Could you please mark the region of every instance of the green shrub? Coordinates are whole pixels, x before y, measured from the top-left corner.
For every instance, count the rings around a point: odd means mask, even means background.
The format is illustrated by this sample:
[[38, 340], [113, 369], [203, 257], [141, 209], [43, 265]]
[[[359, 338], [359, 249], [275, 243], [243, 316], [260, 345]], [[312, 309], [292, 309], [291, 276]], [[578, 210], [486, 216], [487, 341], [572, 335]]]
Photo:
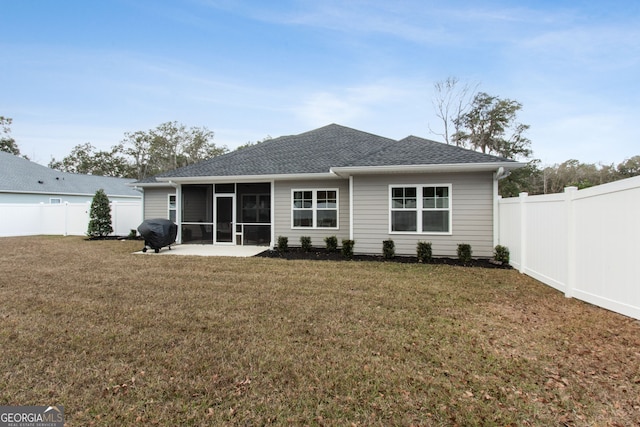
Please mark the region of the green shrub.
[[111, 212], [108, 197], [102, 188], [96, 191], [96, 192], [93, 198], [90, 209], [90, 220], [88, 225], [87, 234], [90, 237], [104, 237], [113, 232]]
[[303, 251], [306, 252], [312, 251], [311, 250], [312, 247], [311, 242], [311, 237], [307, 236], [301, 236], [300, 239], [301, 246]]
[[458, 244], [457, 253], [458, 259], [464, 263], [465, 264], [467, 264], [471, 262], [471, 258], [472, 252], [471, 245], [467, 244]]
[[353, 249], [355, 244], [355, 240], [344, 239], [346, 240], [342, 240], [342, 245], [341, 252], [344, 258], [348, 259], [352, 259], [353, 257]]
[[391, 259], [395, 257], [395, 244], [393, 240], [389, 239], [383, 241], [383, 255], [385, 259]]
[[288, 252], [288, 237], [284, 236], [279, 236], [277, 240], [277, 250], [282, 253], [283, 252]]
[[496, 245], [494, 252], [494, 259], [506, 265], [509, 264], [510, 258], [510, 253], [508, 248], [504, 246], [500, 245]]
[[324, 239], [326, 246], [326, 248], [328, 252], [336, 252], [338, 247], [338, 240], [336, 236], [329, 236]]
[[131, 229], [129, 235], [127, 237], [128, 240], [135, 240], [137, 237], [137, 230], [135, 229]]
[[432, 246], [431, 242], [422, 242], [418, 241], [416, 250], [418, 262], [427, 263], [431, 261], [432, 257]]

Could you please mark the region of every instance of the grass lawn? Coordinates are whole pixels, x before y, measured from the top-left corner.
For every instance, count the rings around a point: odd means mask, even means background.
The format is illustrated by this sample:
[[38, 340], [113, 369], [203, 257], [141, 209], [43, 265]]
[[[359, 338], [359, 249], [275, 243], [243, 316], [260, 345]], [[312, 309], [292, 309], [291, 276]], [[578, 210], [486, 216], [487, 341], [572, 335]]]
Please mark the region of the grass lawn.
[[0, 405], [64, 405], [67, 426], [161, 425], [330, 425], [591, 426], [640, 425], [640, 322], [571, 299], [515, 271], [412, 264], [157, 256], [131, 254], [142, 247], [141, 242], [87, 241], [77, 237], [0, 238]]

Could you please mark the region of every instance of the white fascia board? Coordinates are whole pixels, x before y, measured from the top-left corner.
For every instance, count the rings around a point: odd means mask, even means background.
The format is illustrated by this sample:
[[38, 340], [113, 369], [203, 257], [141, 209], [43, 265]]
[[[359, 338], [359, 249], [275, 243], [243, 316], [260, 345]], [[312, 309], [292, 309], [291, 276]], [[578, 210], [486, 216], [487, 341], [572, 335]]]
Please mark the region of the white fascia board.
[[134, 183], [126, 184], [130, 187], [135, 188], [151, 188], [155, 187], [164, 188], [170, 186], [168, 182], [150, 182], [146, 183]]
[[160, 182], [164, 186], [171, 185], [171, 183], [178, 184], [190, 184], [209, 183], [213, 182], [218, 183], [258, 182], [265, 182], [289, 180], [335, 179], [340, 177], [333, 173], [327, 173], [290, 174], [266, 175], [250, 175], [228, 176], [205, 176], [183, 177], [159, 177], [155, 179]]
[[492, 162], [490, 163], [449, 164], [419, 165], [398, 165], [376, 166], [340, 167], [331, 168], [331, 172], [342, 177], [347, 177], [352, 175], [367, 174], [396, 174], [419, 173], [452, 172], [470, 172], [495, 171], [502, 167], [506, 170], [520, 168], [526, 165], [518, 162]]

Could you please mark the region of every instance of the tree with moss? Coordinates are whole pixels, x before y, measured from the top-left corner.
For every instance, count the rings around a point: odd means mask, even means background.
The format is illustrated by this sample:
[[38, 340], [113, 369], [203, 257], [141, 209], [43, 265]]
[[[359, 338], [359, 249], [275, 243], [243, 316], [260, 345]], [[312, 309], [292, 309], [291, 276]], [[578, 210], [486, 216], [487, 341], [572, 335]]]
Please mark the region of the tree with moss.
[[[11, 131], [10, 127], [12, 123], [12, 119], [4, 116], [0, 116], [0, 151], [6, 152], [17, 156], [21, 156], [20, 150], [14, 138], [10, 136]], [[22, 157], [27, 158], [26, 155]]]
[[87, 235], [91, 237], [104, 237], [113, 232], [111, 212], [108, 197], [103, 189], [99, 189], [95, 194], [93, 198], [90, 210], [90, 219], [88, 227]]
[[456, 145], [469, 147], [487, 154], [493, 154], [510, 159], [529, 158], [532, 153], [530, 140], [523, 135], [529, 129], [529, 125], [516, 123], [517, 115], [523, 105], [516, 101], [508, 99], [504, 99], [481, 92], [476, 94], [468, 111], [456, 118], [455, 122], [459, 129], [452, 137]]

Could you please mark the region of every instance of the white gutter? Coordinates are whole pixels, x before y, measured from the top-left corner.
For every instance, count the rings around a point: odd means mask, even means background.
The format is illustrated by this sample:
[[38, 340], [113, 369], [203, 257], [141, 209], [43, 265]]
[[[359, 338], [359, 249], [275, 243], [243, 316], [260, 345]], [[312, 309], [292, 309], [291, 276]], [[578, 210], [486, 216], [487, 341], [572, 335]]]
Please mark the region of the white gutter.
[[167, 183], [165, 182], [149, 182], [145, 183], [135, 183], [127, 184], [128, 186], [136, 188], [144, 188], [163, 187], [167, 187]]
[[158, 177], [155, 179], [164, 186], [169, 185], [196, 183], [200, 184], [207, 182], [226, 183], [249, 182], [266, 182], [288, 180], [315, 179], [335, 179], [339, 177], [330, 171], [329, 173], [311, 173], [264, 175], [247, 175], [225, 176], [203, 176], [181, 177]]
[[[467, 163], [423, 165], [405, 165], [334, 167], [325, 173], [307, 173], [285, 174], [257, 175], [209, 176], [169, 177], [157, 177], [155, 183], [135, 183], [139, 187], [165, 187], [169, 185], [175, 187], [180, 184], [197, 184], [209, 182], [224, 183], [253, 182], [265, 182], [291, 180], [326, 179], [346, 178], [352, 175], [363, 174], [387, 174], [410, 173], [458, 172], [495, 171], [497, 167], [506, 170], [519, 168], [526, 165], [518, 162], [494, 162], [490, 163]], [[504, 177], [508, 176], [508, 173]]]
[[421, 165], [399, 165], [377, 166], [336, 167], [329, 170], [333, 173], [344, 178], [351, 175], [362, 174], [378, 174], [423, 173], [448, 172], [471, 172], [494, 171], [498, 168], [509, 169], [524, 167], [524, 164], [517, 162], [493, 162], [491, 163], [468, 163]]

